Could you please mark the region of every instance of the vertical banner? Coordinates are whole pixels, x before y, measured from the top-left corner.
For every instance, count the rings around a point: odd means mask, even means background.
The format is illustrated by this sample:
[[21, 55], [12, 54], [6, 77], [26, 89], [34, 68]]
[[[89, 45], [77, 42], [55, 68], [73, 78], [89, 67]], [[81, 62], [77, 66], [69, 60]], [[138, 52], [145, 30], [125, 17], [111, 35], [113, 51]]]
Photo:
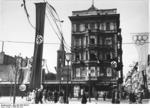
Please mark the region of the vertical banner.
[[139, 69], [140, 73], [143, 69], [145, 70], [147, 65], [148, 55], [149, 43], [148, 45], [149, 35], [148, 33], [136, 33], [134, 34], [133, 35], [133, 40], [135, 44], [138, 54], [138, 59]]
[[42, 73], [41, 75], [42, 71], [42, 61], [43, 47], [44, 31], [45, 14], [45, 11], [46, 3], [37, 3], [35, 4], [36, 6], [36, 25], [35, 40], [34, 51], [33, 60], [32, 69], [31, 78], [30, 87], [31, 91], [33, 89], [40, 88], [41, 86], [41, 79], [42, 81], [41, 77]]

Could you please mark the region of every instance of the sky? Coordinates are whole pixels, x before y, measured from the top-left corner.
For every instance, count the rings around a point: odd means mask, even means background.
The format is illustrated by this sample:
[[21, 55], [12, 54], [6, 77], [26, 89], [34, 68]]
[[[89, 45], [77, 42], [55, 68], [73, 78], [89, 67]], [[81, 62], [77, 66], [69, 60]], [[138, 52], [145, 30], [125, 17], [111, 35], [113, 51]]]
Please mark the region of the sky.
[[[123, 43], [132, 43], [132, 33], [149, 32], [149, 27], [148, 25], [150, 24], [148, 20], [149, 14], [149, 4], [148, 0], [94, 0], [94, 4], [96, 8], [101, 9], [106, 9], [117, 8], [117, 13], [120, 14], [120, 28], [122, 29], [122, 33]], [[33, 29], [30, 25], [28, 21], [24, 10], [21, 6], [22, 2], [22, 0], [0, 0], [0, 51], [2, 50], [2, 43], [1, 41], [9, 41], [30, 42], [34, 42], [35, 34], [35, 29]], [[87, 10], [92, 4], [92, 0], [44, 0], [49, 2], [55, 9], [59, 15], [60, 19], [65, 20], [62, 24], [62, 30], [64, 37], [65, 40], [68, 45], [70, 45], [71, 35], [71, 23], [68, 17], [72, 15], [72, 11], [83, 10]], [[58, 38], [52, 29], [49, 23], [47, 17], [45, 20], [44, 43], [59, 43], [57, 44], [44, 44], [43, 54], [43, 58], [47, 60], [47, 62], [48, 68], [50, 72], [56, 73], [55, 69], [53, 68], [56, 66], [57, 56], [57, 51], [59, 48], [59, 44], [60, 42]], [[20, 52], [22, 56], [23, 57], [29, 57], [33, 56], [34, 50], [34, 44], [30, 43], [15, 43], [5, 42], [4, 45], [4, 52], [9, 55], [13, 56], [15, 55], [19, 55]], [[123, 71], [125, 76], [128, 71], [132, 68], [128, 66], [134, 63], [133, 62], [137, 61], [138, 56], [137, 51], [134, 44], [123, 44], [123, 66], [124, 64]], [[35, 26], [35, 4], [33, 3], [44, 1], [42, 0], [26, 0], [26, 4], [28, 12], [30, 16], [31, 23]]]

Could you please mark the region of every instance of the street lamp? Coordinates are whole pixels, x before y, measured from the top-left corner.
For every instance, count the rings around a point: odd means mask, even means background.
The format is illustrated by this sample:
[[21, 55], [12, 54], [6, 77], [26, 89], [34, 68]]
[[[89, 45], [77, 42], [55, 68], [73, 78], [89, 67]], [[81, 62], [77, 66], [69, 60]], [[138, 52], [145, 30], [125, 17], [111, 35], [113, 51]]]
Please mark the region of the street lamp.
[[66, 103], [69, 103], [68, 98], [68, 83], [69, 71], [69, 63], [71, 60], [71, 53], [66, 53], [66, 59], [68, 66], [67, 79], [67, 83], [66, 96]]
[[[117, 92], [113, 95], [116, 95], [117, 99], [116, 99], [115, 103], [120, 103], [119, 96], [119, 85], [120, 79], [118, 75], [117, 74], [116, 84], [117, 82], [117, 87], [115, 92]], [[117, 71], [118, 72], [117, 68], [118, 66], [117, 62], [115, 61], [111, 61], [111, 65], [112, 69]]]
[[60, 57], [59, 61], [60, 65], [61, 63], [59, 71], [60, 75], [59, 78], [60, 82], [59, 87], [59, 93], [61, 89], [61, 79], [62, 67], [62, 59]]
[[21, 54], [18, 54], [20, 55], [16, 57], [15, 70], [15, 81], [13, 93], [13, 104], [15, 104], [16, 96], [16, 88], [17, 78], [17, 74], [19, 70], [21, 61]]

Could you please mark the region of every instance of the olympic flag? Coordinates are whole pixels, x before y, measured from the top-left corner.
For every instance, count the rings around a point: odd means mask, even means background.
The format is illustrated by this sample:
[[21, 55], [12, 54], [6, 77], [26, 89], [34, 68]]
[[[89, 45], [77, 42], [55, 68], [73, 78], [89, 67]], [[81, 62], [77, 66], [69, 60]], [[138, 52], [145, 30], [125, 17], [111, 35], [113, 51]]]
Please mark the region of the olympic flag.
[[149, 46], [148, 42], [149, 38], [148, 34], [149, 35], [148, 33], [137, 33], [133, 34], [133, 37], [132, 37], [136, 47], [138, 53], [138, 57], [139, 71], [145, 70], [146, 68], [148, 56], [148, 47], [149, 49], [148, 45]]

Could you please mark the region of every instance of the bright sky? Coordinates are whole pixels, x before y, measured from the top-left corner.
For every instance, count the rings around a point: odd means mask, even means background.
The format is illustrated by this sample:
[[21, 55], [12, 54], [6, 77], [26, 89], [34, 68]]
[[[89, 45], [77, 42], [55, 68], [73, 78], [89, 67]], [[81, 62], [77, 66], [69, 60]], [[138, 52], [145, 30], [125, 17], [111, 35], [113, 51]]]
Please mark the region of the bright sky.
[[[120, 15], [120, 22], [122, 31], [123, 43], [133, 42], [132, 41], [132, 37], [131, 33], [143, 32], [147, 32], [149, 31], [148, 26], [148, 9], [148, 0], [95, 0], [94, 3], [95, 7], [99, 9], [106, 9], [117, 8], [117, 11]], [[17, 41], [34, 42], [35, 35], [35, 31], [29, 24], [24, 11], [23, 7], [21, 7], [22, 0], [0, 0], [0, 40], [7, 41]], [[63, 26], [62, 24], [64, 37], [68, 45], [69, 44], [70, 46], [71, 34], [71, 23], [68, 17], [72, 15], [72, 11], [81, 10], [86, 10], [91, 6], [92, 2], [92, 0], [45, 0], [47, 1], [55, 8], [61, 19], [65, 20], [64, 21]], [[23, 57], [29, 57], [33, 56], [34, 49], [34, 44], [16, 43], [10, 43], [6, 42], [4, 46], [4, 50], [6, 54], [13, 56], [18, 54], [21, 53]], [[55, 71], [54, 67], [56, 66], [57, 56], [57, 51], [59, 47], [59, 44], [46, 44], [45, 46], [44, 44], [43, 58], [47, 59], [47, 61], [48, 67], [50, 71], [55, 73]], [[135, 47], [134, 44], [123, 44], [123, 56], [124, 74], [125, 74], [130, 70], [129, 65], [133, 63], [133, 61], [137, 61], [137, 52]], [[45, 25], [44, 42], [53, 43], [60, 43], [59, 39], [57, 37], [51, 28], [49, 24], [47, 19], [46, 18]], [[44, 1], [42, 0], [26, 0], [26, 3], [32, 24], [35, 25], [35, 7], [34, 3], [38, 1]], [[2, 45], [0, 41], [0, 46]], [[1, 51], [1, 46], [0, 49]]]

